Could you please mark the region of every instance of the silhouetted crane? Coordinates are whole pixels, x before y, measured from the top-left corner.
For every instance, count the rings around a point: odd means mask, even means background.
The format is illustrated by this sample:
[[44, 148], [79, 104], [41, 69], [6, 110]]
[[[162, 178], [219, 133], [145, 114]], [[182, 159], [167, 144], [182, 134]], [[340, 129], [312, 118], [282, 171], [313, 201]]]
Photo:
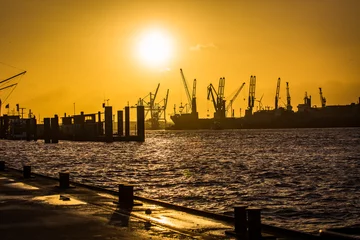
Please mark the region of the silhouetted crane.
[[275, 110], [278, 109], [279, 94], [280, 92], [280, 85], [281, 79], [279, 78], [278, 77], [277, 84], [275, 99]]
[[322, 89], [320, 86], [319, 91], [321, 103], [321, 107], [325, 107], [326, 105], [326, 99], [324, 96], [323, 98]]
[[289, 84], [290, 83], [286, 82], [286, 86], [287, 98], [287, 103], [286, 108], [288, 111], [292, 111], [291, 100], [289, 88]]
[[245, 81], [238, 89], [235, 94], [229, 102], [227, 106], [226, 107], [226, 115], [229, 109], [230, 107], [231, 109], [231, 116], [234, 117], [234, 113], [232, 107], [233, 102], [234, 102], [239, 94], [243, 88], [245, 84]]

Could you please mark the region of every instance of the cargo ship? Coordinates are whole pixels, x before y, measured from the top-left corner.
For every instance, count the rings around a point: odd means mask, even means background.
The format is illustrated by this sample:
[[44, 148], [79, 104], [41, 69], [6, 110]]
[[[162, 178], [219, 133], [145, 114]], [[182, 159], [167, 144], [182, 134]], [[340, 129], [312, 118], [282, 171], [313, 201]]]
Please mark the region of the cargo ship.
[[[202, 129], [260, 129], [283, 128], [317, 128], [340, 127], [360, 127], [360, 97], [358, 103], [352, 103], [348, 105], [335, 105], [327, 106], [325, 97], [323, 97], [322, 90], [323, 89], [319, 88], [321, 107], [315, 107], [311, 105], [311, 97], [305, 92], [304, 103], [298, 105], [296, 113], [292, 110], [290, 93], [289, 88], [289, 83], [286, 81], [286, 89], [287, 101], [285, 107], [278, 107], [280, 87], [280, 78], [278, 78], [276, 92], [274, 109], [263, 109], [253, 112], [255, 97], [256, 76], [250, 76], [250, 82], [248, 104], [244, 117], [235, 118], [232, 110], [232, 117], [226, 117], [226, 114], [229, 110], [232, 103], [243, 87], [244, 82], [227, 105], [224, 99], [224, 94], [225, 78], [220, 78], [217, 92], [211, 83], [208, 87], [208, 100], [212, 100], [215, 110], [213, 118], [199, 118], [196, 107], [195, 86], [195, 80], [191, 102], [189, 99], [189, 104], [191, 107], [191, 113], [175, 113], [170, 117], [174, 124], [167, 129], [181, 130]], [[190, 100], [190, 93], [188, 97]], [[183, 80], [185, 84], [184, 76]]]

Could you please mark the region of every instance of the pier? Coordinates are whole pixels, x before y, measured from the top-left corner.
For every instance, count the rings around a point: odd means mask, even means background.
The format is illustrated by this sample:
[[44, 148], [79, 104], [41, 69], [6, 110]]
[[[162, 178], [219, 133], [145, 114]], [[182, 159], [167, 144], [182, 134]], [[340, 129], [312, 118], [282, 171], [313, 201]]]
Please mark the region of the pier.
[[5, 161], [0, 161], [0, 199], [3, 203], [0, 207], [1, 213], [1, 239], [22, 239], [32, 235], [38, 239], [147, 239], [263, 239], [324, 239], [319, 236], [282, 228], [271, 226], [261, 223], [261, 209], [249, 208], [245, 206], [234, 206], [234, 217], [216, 214], [209, 212], [192, 209], [134, 195], [134, 186], [124, 183], [118, 185], [119, 192], [78, 183], [67, 173], [59, 172], [59, 178], [55, 178], [44, 176], [31, 172], [31, 167], [27, 166], [20, 170], [7, 168]]
[[[87, 114], [82, 111], [79, 115], [67, 116], [65, 113], [63, 117], [56, 116], [44, 118], [42, 124], [38, 124], [35, 117], [26, 119], [15, 116], [11, 116], [5, 115], [0, 117], [0, 139], [25, 140], [29, 141], [34, 140], [43, 139], [45, 143], [57, 143], [61, 140], [78, 141], [96, 141], [109, 143], [119, 141], [136, 141], [141, 142], [145, 141], [145, 113], [144, 106], [136, 106], [136, 117], [135, 134], [131, 134], [130, 127], [130, 107], [126, 106], [124, 110], [118, 110], [116, 116], [113, 112], [112, 106], [104, 106], [104, 112], [93, 113]], [[116, 129], [114, 124], [116, 120]], [[104, 114], [104, 119], [101, 118]]]

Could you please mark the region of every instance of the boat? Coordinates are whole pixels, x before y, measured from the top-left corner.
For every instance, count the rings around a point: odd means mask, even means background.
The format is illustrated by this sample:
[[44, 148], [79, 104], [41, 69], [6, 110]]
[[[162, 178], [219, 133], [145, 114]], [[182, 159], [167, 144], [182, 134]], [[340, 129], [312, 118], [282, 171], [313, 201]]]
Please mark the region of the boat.
[[291, 111], [284, 108], [279, 108], [275, 110], [260, 110], [251, 114], [247, 114], [243, 117], [238, 118], [230, 117], [199, 118], [197, 113], [177, 114], [172, 115], [171, 119], [175, 124], [169, 129], [179, 129], [183, 130], [200, 129], [261, 129], [284, 128], [318, 128], [341, 127], [360, 127], [360, 103], [352, 103], [348, 105], [334, 105], [322, 107], [310, 107], [309, 105], [299, 104], [297, 112]]

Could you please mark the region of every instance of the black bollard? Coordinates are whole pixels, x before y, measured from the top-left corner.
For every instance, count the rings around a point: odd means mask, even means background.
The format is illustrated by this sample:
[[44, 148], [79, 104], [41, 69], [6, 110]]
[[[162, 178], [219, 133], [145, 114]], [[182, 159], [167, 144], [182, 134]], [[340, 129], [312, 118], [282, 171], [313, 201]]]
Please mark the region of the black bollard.
[[59, 172], [59, 187], [62, 188], [69, 188], [69, 173], [67, 172]]
[[5, 161], [0, 161], [0, 171], [5, 171]]
[[247, 235], [247, 219], [246, 210], [247, 206], [242, 205], [240, 206], [235, 206], [234, 208], [235, 228], [235, 232], [237, 236], [241, 239], [245, 239]]
[[248, 226], [249, 240], [257, 240], [261, 239], [261, 209], [257, 208], [249, 208], [248, 210], [247, 208], [248, 222]]
[[129, 208], [127, 207], [131, 208], [134, 204], [134, 200], [133, 187], [134, 186], [130, 185], [119, 184], [119, 203], [120, 207], [124, 207]]
[[31, 166], [23, 166], [23, 177], [26, 178], [30, 178], [31, 176]]

